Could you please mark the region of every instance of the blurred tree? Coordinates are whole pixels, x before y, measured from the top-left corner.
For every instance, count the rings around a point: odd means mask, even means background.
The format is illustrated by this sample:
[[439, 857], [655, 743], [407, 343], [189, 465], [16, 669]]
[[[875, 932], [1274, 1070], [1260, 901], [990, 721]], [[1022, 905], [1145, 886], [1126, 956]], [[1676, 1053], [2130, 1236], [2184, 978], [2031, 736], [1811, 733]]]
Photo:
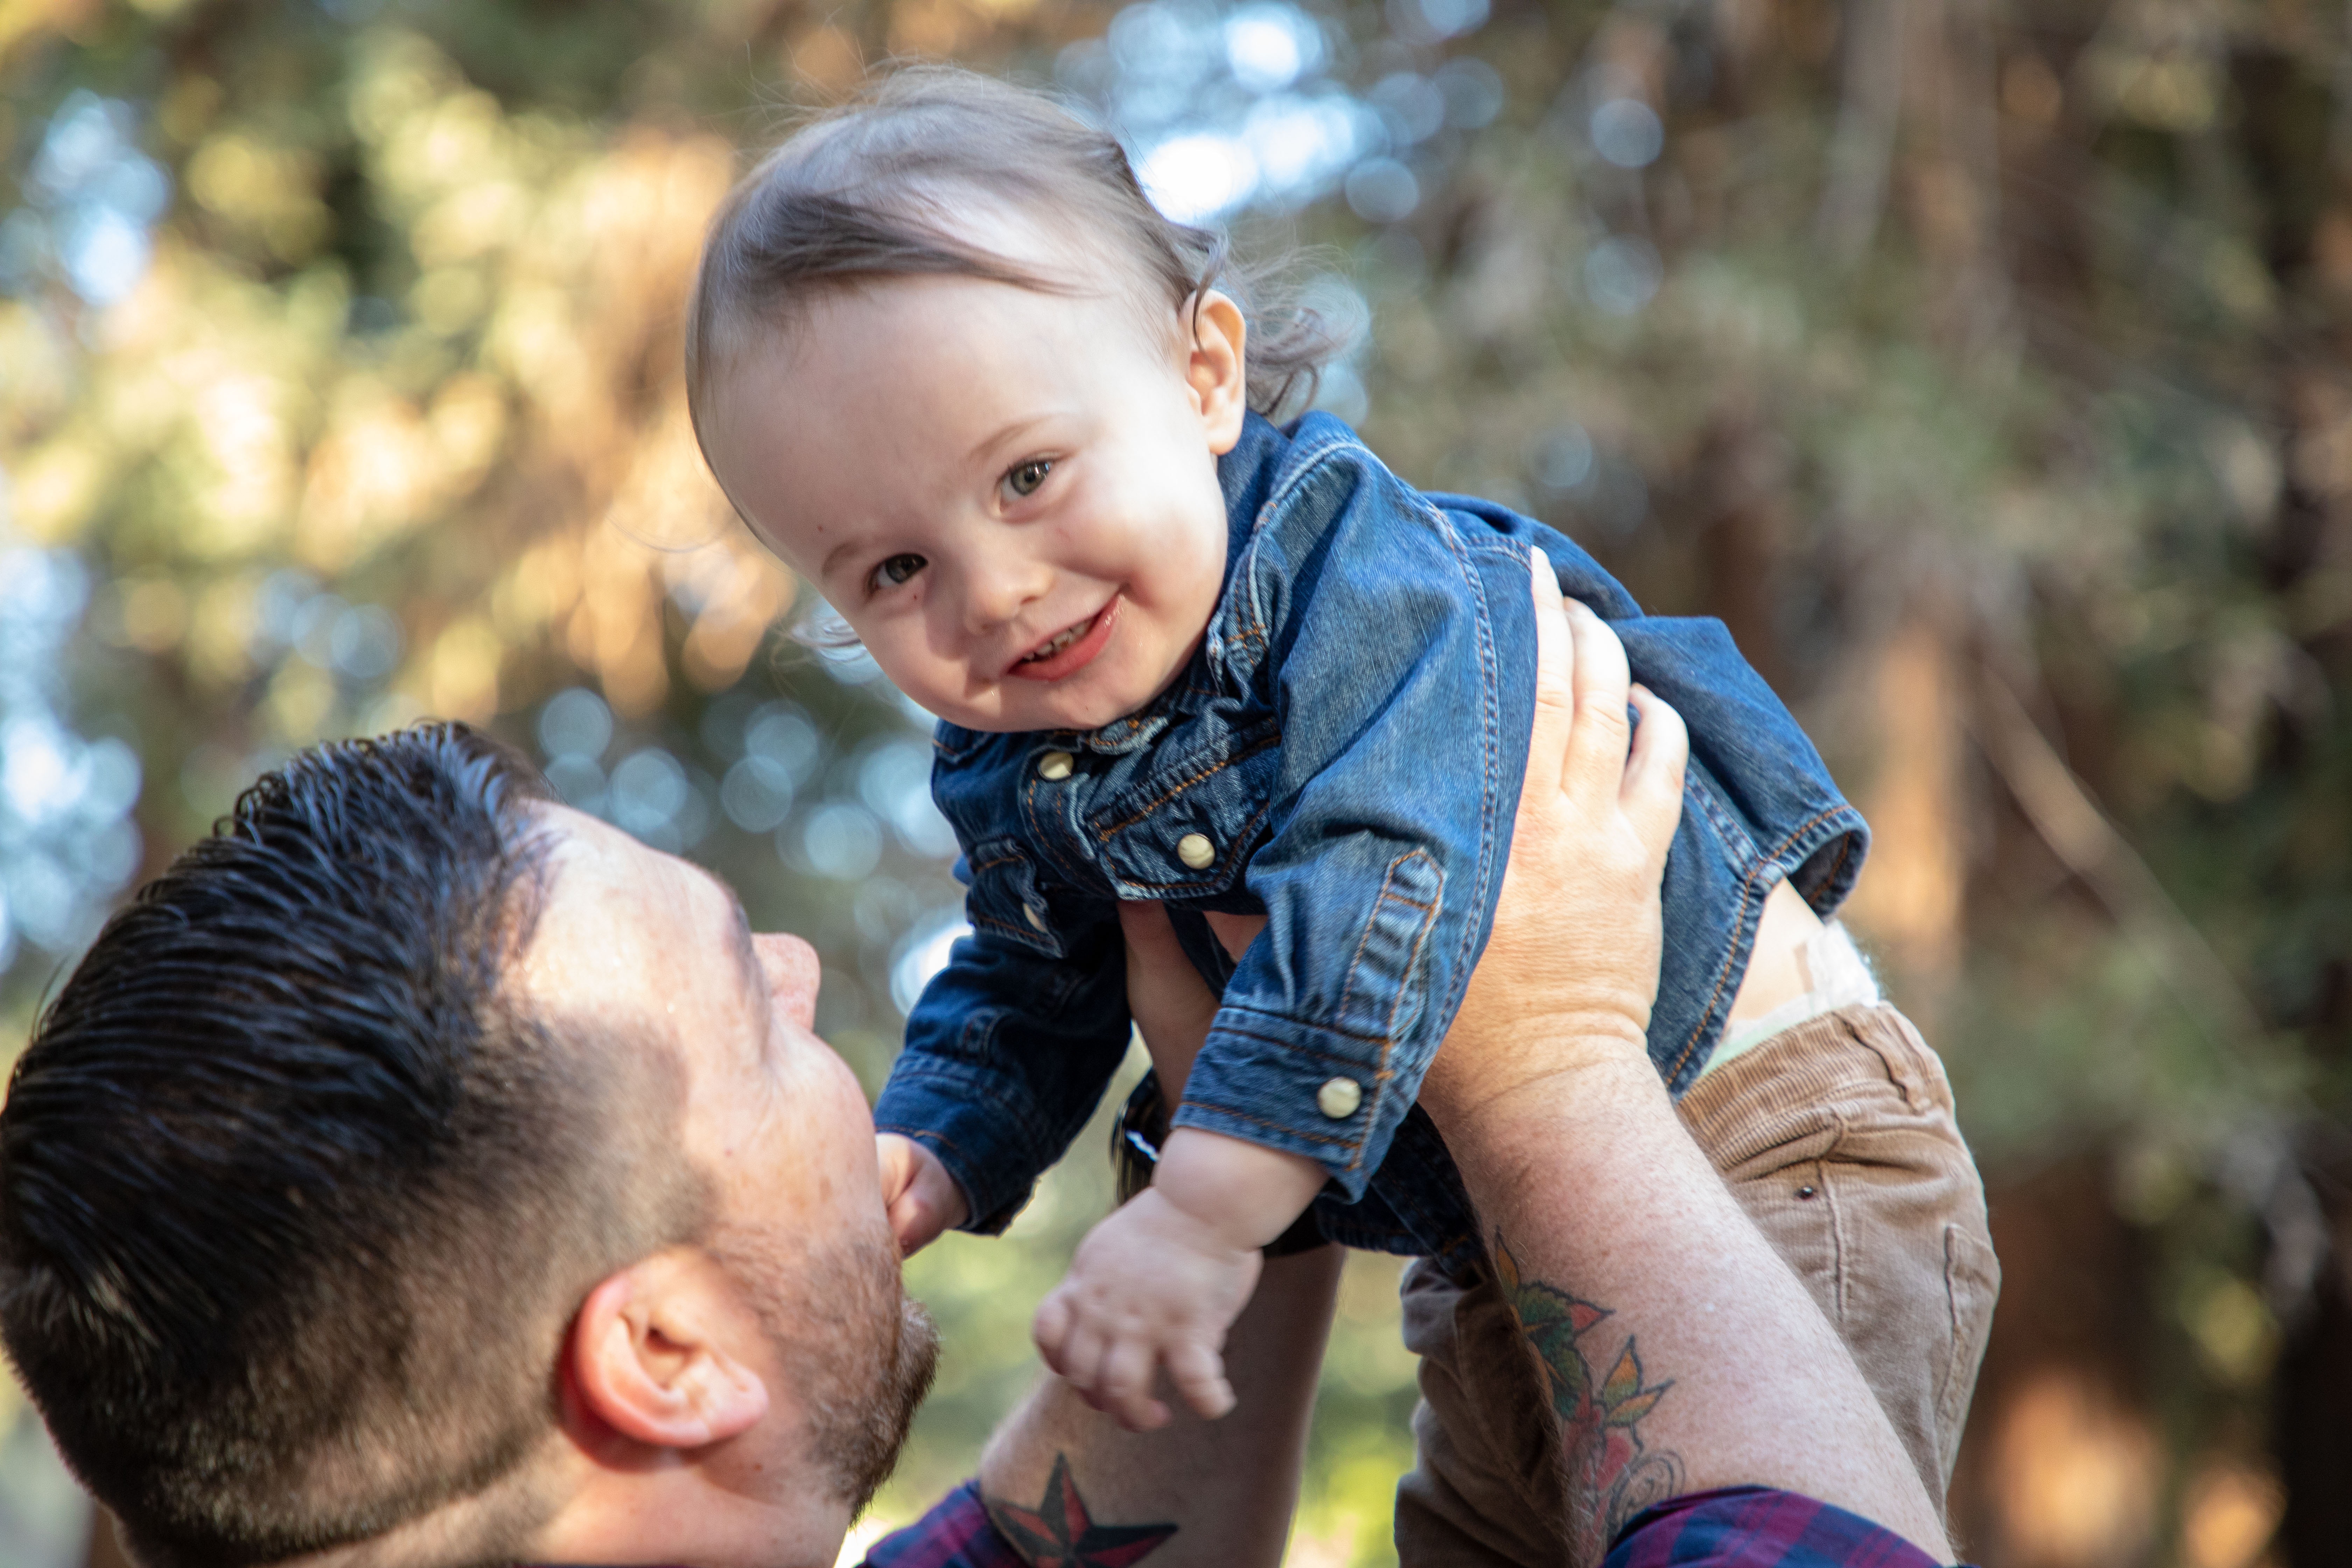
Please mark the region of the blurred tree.
[[[824, 1026], [872, 1080], [894, 1045], [898, 1010], [955, 920], [916, 722], [858, 659], [824, 660], [781, 638], [797, 588], [735, 526], [692, 451], [677, 385], [677, 315], [701, 223], [747, 146], [888, 54], [947, 55], [1055, 84], [1118, 123], [1162, 205], [1268, 247], [1318, 241], [1300, 297], [1370, 328], [1318, 393], [1409, 479], [1518, 503], [1584, 539], [1656, 611], [1719, 615], [1813, 729], [1879, 833], [1853, 916], [1946, 1051], [1994, 1197], [2011, 1279], [1956, 1501], [1974, 1550], [2020, 1563], [2329, 1562], [2352, 1409], [2352, 1198], [2342, 1152], [2352, 1046], [2352, 68], [2345, 9], [2305, 1], [1994, 0], [877, 0], [845, 12], [774, 0], [550, 6], [509, 0], [0, 0], [0, 647], [19, 650], [0, 688], [0, 1007], [17, 1022], [115, 889], [184, 844], [268, 761], [304, 742], [436, 711], [487, 721], [543, 757], [569, 798], [724, 870], [761, 916], [812, 933], [828, 962]], [[1023, 1318], [1103, 1198], [1090, 1141], [1003, 1243], [950, 1240], [916, 1266], [950, 1332], [947, 1376], [894, 1508], [951, 1477], [1029, 1367]], [[1297, 1557], [1377, 1562], [1411, 1384], [1372, 1263], [1349, 1284]]]

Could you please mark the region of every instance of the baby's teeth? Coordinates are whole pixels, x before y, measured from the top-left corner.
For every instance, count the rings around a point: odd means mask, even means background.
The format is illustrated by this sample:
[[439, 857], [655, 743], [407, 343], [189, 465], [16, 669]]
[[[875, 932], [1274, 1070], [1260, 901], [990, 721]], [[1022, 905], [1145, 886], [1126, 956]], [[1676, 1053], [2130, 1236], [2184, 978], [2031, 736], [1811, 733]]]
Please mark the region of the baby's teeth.
[[1026, 658], [1026, 661], [1036, 661], [1052, 656], [1068, 646], [1077, 638], [1084, 627], [1080, 626], [1068, 628]]

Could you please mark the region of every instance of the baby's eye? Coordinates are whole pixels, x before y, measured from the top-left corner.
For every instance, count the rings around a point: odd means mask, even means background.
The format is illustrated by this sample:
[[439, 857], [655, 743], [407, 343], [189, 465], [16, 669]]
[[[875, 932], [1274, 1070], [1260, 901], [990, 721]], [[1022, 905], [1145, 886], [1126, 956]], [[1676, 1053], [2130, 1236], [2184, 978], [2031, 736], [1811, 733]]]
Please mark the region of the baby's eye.
[[1054, 460], [1049, 458], [1033, 458], [1017, 465], [1008, 471], [1003, 481], [1006, 488], [1015, 497], [1027, 497], [1039, 489], [1054, 467]]
[[878, 592], [885, 587], [902, 584], [918, 574], [927, 563], [926, 559], [919, 554], [902, 553], [887, 558], [876, 568], [869, 577], [869, 590]]

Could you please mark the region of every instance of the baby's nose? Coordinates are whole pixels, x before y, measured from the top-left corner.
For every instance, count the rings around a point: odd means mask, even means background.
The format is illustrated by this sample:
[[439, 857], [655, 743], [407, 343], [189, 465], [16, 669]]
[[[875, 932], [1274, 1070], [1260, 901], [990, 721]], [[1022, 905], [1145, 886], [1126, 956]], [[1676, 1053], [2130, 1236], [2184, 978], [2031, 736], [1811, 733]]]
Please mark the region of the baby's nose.
[[1027, 605], [1042, 596], [1051, 585], [1051, 573], [1040, 563], [1007, 561], [991, 563], [972, 572], [964, 599], [967, 629], [975, 634], [992, 632], [1014, 621]]

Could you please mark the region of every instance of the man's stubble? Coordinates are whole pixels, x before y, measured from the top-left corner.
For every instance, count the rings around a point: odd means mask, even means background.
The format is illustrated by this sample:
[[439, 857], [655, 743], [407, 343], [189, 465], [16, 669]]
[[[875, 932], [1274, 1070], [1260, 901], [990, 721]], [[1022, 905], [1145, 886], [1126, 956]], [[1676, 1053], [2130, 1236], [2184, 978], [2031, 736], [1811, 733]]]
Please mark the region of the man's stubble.
[[835, 1494], [859, 1514], [894, 1469], [917, 1409], [931, 1385], [938, 1359], [938, 1330], [924, 1308], [904, 1295], [898, 1250], [887, 1231], [802, 1250], [787, 1239], [740, 1230], [715, 1239], [711, 1250], [751, 1288], [764, 1327], [793, 1384], [792, 1394], [806, 1414], [808, 1447]]

